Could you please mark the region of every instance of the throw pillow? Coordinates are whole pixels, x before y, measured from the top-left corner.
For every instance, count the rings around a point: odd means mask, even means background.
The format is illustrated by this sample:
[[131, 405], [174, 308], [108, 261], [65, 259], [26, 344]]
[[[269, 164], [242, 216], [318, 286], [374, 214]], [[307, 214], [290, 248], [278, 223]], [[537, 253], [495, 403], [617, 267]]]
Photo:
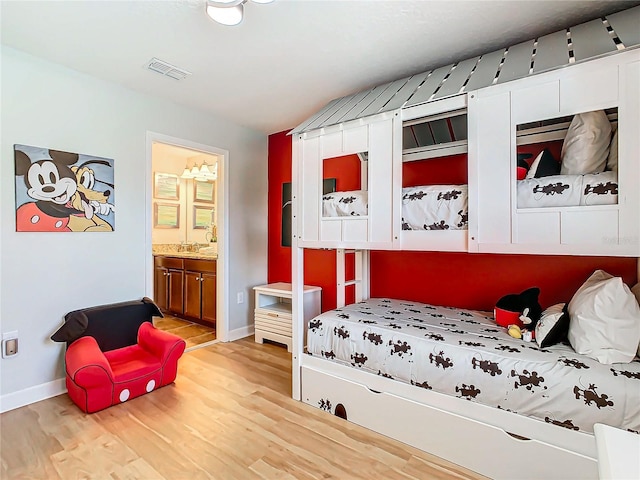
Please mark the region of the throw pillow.
[[548, 149], [544, 149], [535, 159], [527, 173], [526, 178], [540, 178], [548, 176], [558, 175], [560, 172], [560, 164], [555, 159]]
[[611, 139], [611, 125], [604, 111], [600, 110], [574, 115], [563, 144], [561, 156], [561, 173], [575, 175], [601, 172], [605, 170]]
[[574, 295], [568, 306], [570, 321], [568, 337], [570, 343], [576, 352], [597, 360], [602, 364], [629, 363], [636, 355], [640, 341], [640, 307], [629, 287], [625, 285], [620, 277], [614, 277], [601, 270], [596, 270]]
[[540, 320], [536, 326], [535, 331], [535, 335], [536, 341], [541, 348], [548, 347], [566, 340], [568, 335], [570, 319], [567, 309], [567, 304], [561, 303], [548, 308], [543, 312]]
[[609, 154], [606, 165], [606, 170], [614, 171], [618, 171], [618, 130], [616, 129], [610, 144]]

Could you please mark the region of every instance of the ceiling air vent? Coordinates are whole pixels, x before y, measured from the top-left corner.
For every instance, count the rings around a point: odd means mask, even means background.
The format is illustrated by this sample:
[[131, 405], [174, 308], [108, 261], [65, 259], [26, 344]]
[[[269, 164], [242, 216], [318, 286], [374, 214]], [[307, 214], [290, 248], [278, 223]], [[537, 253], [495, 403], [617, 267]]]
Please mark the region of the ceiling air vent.
[[148, 69], [152, 71], [171, 78], [177, 80], [181, 80], [185, 78], [189, 75], [191, 75], [191, 73], [154, 57], [150, 61], [147, 66]]

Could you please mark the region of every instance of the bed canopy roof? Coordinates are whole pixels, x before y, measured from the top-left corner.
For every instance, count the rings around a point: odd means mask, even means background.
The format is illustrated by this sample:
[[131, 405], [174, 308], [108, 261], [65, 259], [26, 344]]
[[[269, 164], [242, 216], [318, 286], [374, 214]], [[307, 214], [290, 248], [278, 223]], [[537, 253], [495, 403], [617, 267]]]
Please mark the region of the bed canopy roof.
[[374, 87], [367, 90], [333, 100], [322, 109], [292, 130], [290, 134], [301, 133], [385, 112], [433, 101], [496, 84], [506, 82], [600, 56], [635, 47], [640, 44], [640, 5], [630, 9], [622, 11], [515, 45]]

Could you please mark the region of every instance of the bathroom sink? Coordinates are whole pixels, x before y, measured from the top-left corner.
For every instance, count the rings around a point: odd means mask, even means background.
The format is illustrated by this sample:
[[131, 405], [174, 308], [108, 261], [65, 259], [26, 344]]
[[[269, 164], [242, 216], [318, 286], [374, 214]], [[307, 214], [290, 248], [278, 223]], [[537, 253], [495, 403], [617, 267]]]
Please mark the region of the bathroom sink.
[[203, 254], [214, 255], [212, 254], [217, 254], [217, 245], [215, 246], [204, 247], [199, 249], [199, 253]]

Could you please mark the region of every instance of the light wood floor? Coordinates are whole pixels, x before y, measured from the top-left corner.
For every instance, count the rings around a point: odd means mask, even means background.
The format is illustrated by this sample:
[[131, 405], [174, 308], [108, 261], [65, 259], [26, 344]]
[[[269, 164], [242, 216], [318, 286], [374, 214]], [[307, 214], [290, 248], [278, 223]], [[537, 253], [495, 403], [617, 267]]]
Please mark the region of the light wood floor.
[[159, 317], [153, 317], [153, 323], [155, 327], [161, 330], [170, 332], [184, 339], [186, 343], [186, 347], [189, 348], [209, 342], [216, 339], [216, 333], [215, 329], [206, 326], [191, 322], [166, 314], [163, 318]]
[[106, 479], [113, 480], [136, 479], [150, 480], [181, 479], [479, 479], [483, 477], [291, 399], [291, 357], [283, 347], [257, 344], [250, 337], [233, 343], [220, 343], [186, 353], [180, 361], [176, 383], [128, 402], [90, 415], [84, 414], [64, 395], [23, 407], [0, 415], [1, 438], [0, 451], [2, 479]]

